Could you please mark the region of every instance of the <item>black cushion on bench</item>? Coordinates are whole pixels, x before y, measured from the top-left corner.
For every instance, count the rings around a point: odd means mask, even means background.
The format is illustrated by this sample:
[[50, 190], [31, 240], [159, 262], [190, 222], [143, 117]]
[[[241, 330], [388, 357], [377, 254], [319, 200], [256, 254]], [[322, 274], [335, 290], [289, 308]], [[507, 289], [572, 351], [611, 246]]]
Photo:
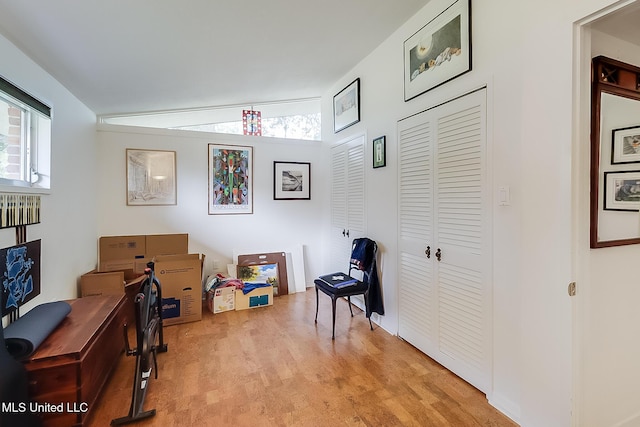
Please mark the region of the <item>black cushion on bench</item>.
[[58, 325], [71, 311], [71, 307], [66, 301], [59, 301], [42, 304], [37, 306], [15, 321], [5, 328], [4, 335], [6, 347], [9, 353], [15, 358], [20, 360], [29, 357]]

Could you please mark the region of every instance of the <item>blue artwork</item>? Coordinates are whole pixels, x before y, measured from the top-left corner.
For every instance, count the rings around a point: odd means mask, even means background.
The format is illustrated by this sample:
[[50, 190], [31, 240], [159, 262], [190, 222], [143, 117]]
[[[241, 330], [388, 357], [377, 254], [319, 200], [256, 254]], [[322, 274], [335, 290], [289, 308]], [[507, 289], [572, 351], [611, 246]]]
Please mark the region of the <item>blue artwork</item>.
[[27, 256], [27, 246], [11, 247], [7, 251], [6, 262], [3, 283], [4, 292], [6, 297], [5, 309], [16, 308], [25, 302], [27, 297], [33, 292], [33, 279], [31, 273], [31, 269], [34, 264], [33, 260]]
[[41, 293], [41, 239], [29, 242], [20, 244], [10, 247], [0, 249], [0, 279], [2, 282], [0, 298], [1, 315], [4, 316], [16, 311], [19, 307], [33, 299]]

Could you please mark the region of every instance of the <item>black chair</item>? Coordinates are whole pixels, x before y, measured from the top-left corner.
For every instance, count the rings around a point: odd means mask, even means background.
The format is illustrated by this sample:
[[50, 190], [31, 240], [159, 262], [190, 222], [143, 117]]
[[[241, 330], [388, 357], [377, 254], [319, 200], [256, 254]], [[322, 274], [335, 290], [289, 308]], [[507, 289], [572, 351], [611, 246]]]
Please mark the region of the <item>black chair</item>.
[[[318, 292], [320, 291], [329, 296], [332, 301], [332, 339], [335, 339], [336, 302], [338, 298], [346, 297], [352, 317], [353, 317], [352, 305], [350, 297], [357, 295], [363, 295], [366, 311], [366, 317], [368, 318], [371, 330], [373, 330], [370, 315], [371, 315], [370, 304], [370, 293], [372, 286], [378, 286], [377, 279], [376, 262], [377, 246], [376, 242], [367, 238], [360, 238], [353, 241], [348, 273], [347, 275], [341, 272], [323, 276], [314, 280], [316, 295], [316, 310], [315, 323], [317, 323], [318, 308], [319, 304], [318, 297]], [[354, 278], [351, 274], [354, 269], [362, 272], [362, 280], [358, 280], [345, 286], [340, 286], [341, 280], [335, 279], [333, 285], [331, 279], [343, 276], [348, 280]]]

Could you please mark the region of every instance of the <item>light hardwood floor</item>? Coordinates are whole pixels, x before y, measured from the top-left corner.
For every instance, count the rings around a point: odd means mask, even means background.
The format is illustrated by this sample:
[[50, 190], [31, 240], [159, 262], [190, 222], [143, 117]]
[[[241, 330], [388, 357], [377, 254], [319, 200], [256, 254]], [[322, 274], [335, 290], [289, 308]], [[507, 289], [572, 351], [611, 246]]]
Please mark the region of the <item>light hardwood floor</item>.
[[[273, 306], [214, 314], [204, 308], [202, 321], [165, 327], [165, 339], [169, 351], [158, 355], [158, 379], [151, 378], [144, 409], [157, 409], [155, 417], [132, 424], [138, 426], [406, 426], [476, 426], [511, 427], [517, 425], [490, 406], [483, 394], [411, 346], [377, 326], [371, 331], [364, 313], [354, 307], [355, 317], [351, 318], [346, 301], [338, 301], [335, 342], [331, 340], [331, 299], [320, 293], [318, 324], [314, 323], [316, 292], [310, 289], [306, 292], [277, 297]], [[108, 427], [111, 419], [127, 415], [130, 403], [135, 358], [122, 356], [114, 374], [108, 382], [89, 422], [90, 427]]]

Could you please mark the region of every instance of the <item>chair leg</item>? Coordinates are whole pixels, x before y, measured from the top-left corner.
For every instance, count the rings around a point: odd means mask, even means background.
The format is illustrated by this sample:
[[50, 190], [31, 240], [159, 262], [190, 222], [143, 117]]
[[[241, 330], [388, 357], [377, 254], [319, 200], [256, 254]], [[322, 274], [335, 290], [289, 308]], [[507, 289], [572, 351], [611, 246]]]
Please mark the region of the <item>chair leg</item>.
[[[368, 293], [367, 291], [364, 295], [365, 309], [365, 316], [368, 312], [369, 313], [368, 300]], [[370, 324], [370, 328], [372, 332], [373, 330], [373, 328], [371, 320], [371, 315], [370, 313], [368, 319]]]
[[335, 338], [335, 329], [336, 309], [336, 297], [332, 297], [332, 340], [336, 339]]
[[318, 295], [318, 288], [316, 285], [315, 289], [316, 295], [316, 306], [315, 323], [317, 324], [318, 306], [319, 306]]
[[348, 303], [351, 315], [351, 317], [355, 317], [354, 316], [352, 309], [352, 306], [350, 298], [350, 296], [347, 296]]

